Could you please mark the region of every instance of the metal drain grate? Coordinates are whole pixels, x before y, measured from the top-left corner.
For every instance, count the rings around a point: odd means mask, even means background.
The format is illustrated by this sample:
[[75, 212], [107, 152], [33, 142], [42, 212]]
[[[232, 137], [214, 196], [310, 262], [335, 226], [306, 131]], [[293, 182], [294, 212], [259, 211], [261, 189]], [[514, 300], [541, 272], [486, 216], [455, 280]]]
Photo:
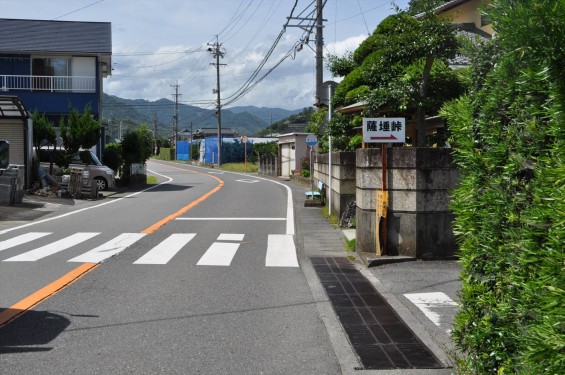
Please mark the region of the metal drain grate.
[[354, 349], [358, 355], [365, 369], [378, 369], [443, 368], [442, 364], [406, 325], [373, 286], [354, 266], [346, 257], [314, 257], [310, 259], [319, 278], [345, 330]]

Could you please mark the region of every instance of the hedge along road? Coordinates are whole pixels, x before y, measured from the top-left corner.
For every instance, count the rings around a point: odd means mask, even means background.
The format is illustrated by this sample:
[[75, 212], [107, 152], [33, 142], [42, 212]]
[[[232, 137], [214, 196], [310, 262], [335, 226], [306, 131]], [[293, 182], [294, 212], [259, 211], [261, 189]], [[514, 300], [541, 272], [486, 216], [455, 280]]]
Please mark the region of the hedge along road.
[[[3, 307], [9, 305], [4, 300], [4, 296], [9, 296], [8, 301], [19, 298], [29, 292], [29, 287], [35, 288], [61, 271], [59, 266], [46, 275], [44, 270], [26, 275], [8, 275], [8, 268], [10, 263], [0, 263], [0, 289], [2, 298], [0, 300], [0, 328], [36, 306], [48, 298], [59, 292], [97, 267], [100, 263], [86, 262], [68, 271], [68, 266], [63, 268], [63, 272], [67, 271], [64, 275], [33, 292], [17, 302], [2, 310]], [[4, 256], [9, 249], [21, 244], [29, 238], [39, 238], [39, 235], [31, 236], [25, 232], [32, 227], [36, 227], [70, 219], [76, 223], [80, 221], [80, 215], [92, 210], [104, 208], [109, 205], [116, 205], [121, 202], [150, 191], [163, 185], [170, 184], [175, 180], [173, 178], [155, 173], [165, 179], [165, 181], [141, 191], [137, 192], [99, 204], [82, 208], [48, 218], [0, 231], [0, 251], [6, 251], [0, 260], [11, 259]], [[167, 223], [178, 217], [205, 200], [222, 188], [225, 184], [220, 178], [206, 173], [168, 166], [186, 173], [197, 174], [216, 181], [218, 184], [180, 209], [147, 227], [140, 233], [151, 234]], [[15, 233], [24, 232], [23, 234], [10, 237], [11, 232]], [[36, 232], [34, 228], [34, 233], [46, 234], [51, 232]], [[59, 228], [65, 226], [60, 224]]]

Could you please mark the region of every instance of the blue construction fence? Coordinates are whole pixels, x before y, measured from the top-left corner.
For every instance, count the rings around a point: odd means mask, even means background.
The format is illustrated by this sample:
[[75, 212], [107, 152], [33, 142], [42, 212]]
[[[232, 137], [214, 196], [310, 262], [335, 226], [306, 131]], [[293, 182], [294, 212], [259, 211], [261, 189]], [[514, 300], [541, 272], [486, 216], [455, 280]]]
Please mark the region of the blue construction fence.
[[[222, 137], [222, 164], [229, 163], [245, 162], [245, 150], [248, 156], [253, 154], [253, 142], [248, 140], [246, 151], [245, 148], [245, 144], [241, 142], [241, 140], [237, 138]], [[218, 137], [208, 137], [201, 141], [200, 146], [200, 161], [206, 163], [214, 164], [218, 162]]]

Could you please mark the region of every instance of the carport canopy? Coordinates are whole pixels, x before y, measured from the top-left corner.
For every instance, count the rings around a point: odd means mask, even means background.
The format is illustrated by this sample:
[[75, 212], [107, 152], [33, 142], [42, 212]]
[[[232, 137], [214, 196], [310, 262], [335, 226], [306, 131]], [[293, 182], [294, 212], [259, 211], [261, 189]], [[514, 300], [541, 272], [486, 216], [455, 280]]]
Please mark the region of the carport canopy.
[[0, 119], [17, 119], [26, 120], [29, 116], [23, 104], [18, 97], [14, 96], [0, 96]]

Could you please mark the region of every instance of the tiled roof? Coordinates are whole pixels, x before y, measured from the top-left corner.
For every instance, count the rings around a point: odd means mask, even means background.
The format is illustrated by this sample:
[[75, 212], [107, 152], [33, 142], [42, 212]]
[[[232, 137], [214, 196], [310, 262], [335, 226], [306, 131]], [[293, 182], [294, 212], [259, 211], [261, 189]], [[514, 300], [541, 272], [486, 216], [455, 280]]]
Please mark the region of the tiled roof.
[[89, 22], [7, 19], [0, 19], [0, 52], [8, 53], [29, 53], [48, 52], [98, 54], [112, 54], [111, 22]]

